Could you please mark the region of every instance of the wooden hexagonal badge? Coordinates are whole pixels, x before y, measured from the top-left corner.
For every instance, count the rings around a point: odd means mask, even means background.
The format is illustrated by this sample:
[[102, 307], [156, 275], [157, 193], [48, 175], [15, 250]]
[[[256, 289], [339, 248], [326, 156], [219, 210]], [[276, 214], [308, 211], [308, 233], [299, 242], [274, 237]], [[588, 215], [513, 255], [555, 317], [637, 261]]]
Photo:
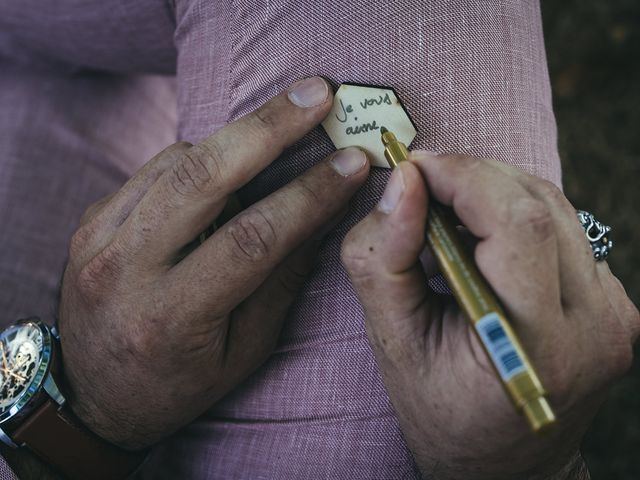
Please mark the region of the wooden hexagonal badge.
[[381, 138], [380, 128], [384, 127], [395, 134], [398, 140], [408, 147], [415, 137], [417, 133], [415, 126], [395, 92], [392, 88], [348, 83], [343, 83], [335, 94], [333, 108], [322, 124], [323, 127], [337, 149], [356, 146], [365, 150], [374, 166], [390, 168], [384, 154], [384, 148]]

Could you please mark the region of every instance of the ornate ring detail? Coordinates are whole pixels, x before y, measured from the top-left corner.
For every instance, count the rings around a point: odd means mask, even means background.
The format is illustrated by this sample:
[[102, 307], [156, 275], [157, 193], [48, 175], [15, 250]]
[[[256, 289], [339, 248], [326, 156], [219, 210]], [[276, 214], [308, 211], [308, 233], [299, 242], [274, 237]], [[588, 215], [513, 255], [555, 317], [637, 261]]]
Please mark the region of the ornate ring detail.
[[613, 246], [613, 243], [611, 239], [611, 227], [607, 226], [596, 220], [594, 216], [590, 213], [582, 210], [577, 210], [576, 212], [579, 220], [585, 232], [587, 238], [590, 243], [593, 252], [594, 258], [597, 261], [604, 260], [609, 254]]

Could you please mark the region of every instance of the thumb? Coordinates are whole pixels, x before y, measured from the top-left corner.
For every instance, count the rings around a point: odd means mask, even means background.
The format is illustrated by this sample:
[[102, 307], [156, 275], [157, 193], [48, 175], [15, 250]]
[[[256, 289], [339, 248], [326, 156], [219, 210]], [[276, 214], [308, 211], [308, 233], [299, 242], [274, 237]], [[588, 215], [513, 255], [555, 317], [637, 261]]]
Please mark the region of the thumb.
[[426, 306], [429, 293], [426, 277], [419, 258], [424, 247], [428, 197], [424, 181], [418, 169], [410, 162], [402, 162], [394, 170], [381, 200], [377, 207], [348, 233], [342, 245], [342, 260], [365, 311], [368, 333], [374, 350], [381, 350], [388, 355], [404, 355], [416, 348], [420, 349], [428, 327], [428, 310]]

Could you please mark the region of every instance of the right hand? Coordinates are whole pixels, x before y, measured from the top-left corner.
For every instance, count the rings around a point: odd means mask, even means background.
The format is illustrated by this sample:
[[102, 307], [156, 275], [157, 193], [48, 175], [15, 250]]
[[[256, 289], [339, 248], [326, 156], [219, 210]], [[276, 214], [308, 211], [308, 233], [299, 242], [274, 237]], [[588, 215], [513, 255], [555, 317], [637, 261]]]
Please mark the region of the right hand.
[[[394, 171], [378, 207], [349, 232], [343, 243], [342, 257], [363, 306], [369, 339], [404, 437], [425, 477], [441, 480], [588, 479], [577, 450], [585, 430], [612, 382], [630, 368], [633, 344], [640, 334], [640, 315], [605, 262], [596, 262], [574, 208], [555, 185], [497, 161], [412, 151], [409, 162], [401, 162]], [[559, 421], [546, 435], [533, 435], [523, 416], [516, 414], [474, 329], [452, 296], [437, 295], [430, 289], [419, 258], [424, 248], [429, 196], [450, 207], [478, 242], [472, 250], [477, 266], [502, 303], [514, 329], [537, 370]]]
[[254, 112], [229, 125], [196, 146], [180, 143], [170, 146], [145, 165], [120, 191], [89, 208], [73, 238], [62, 288], [59, 321], [69, 401], [74, 411], [89, 428], [105, 439], [129, 449], [143, 448], [157, 441], [196, 418], [262, 364], [275, 345], [284, 317], [311, 267], [322, 233], [347, 207], [350, 198], [366, 180], [369, 168], [365, 155], [355, 148], [337, 152], [276, 192], [237, 215], [178, 263], [179, 252], [219, 216], [228, 198], [322, 120], [332, 107], [332, 93], [327, 83], [317, 77], [295, 85]]

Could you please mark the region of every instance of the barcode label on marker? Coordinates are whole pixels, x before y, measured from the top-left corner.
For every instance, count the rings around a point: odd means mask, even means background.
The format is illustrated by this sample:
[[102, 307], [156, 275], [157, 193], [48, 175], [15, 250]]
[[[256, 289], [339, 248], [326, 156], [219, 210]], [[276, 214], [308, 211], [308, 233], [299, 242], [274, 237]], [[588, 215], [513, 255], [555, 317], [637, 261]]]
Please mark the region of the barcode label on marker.
[[525, 370], [524, 364], [521, 358], [501, 324], [497, 313], [489, 313], [480, 319], [475, 326], [489, 354], [497, 368], [503, 380], [507, 381], [519, 373]]

